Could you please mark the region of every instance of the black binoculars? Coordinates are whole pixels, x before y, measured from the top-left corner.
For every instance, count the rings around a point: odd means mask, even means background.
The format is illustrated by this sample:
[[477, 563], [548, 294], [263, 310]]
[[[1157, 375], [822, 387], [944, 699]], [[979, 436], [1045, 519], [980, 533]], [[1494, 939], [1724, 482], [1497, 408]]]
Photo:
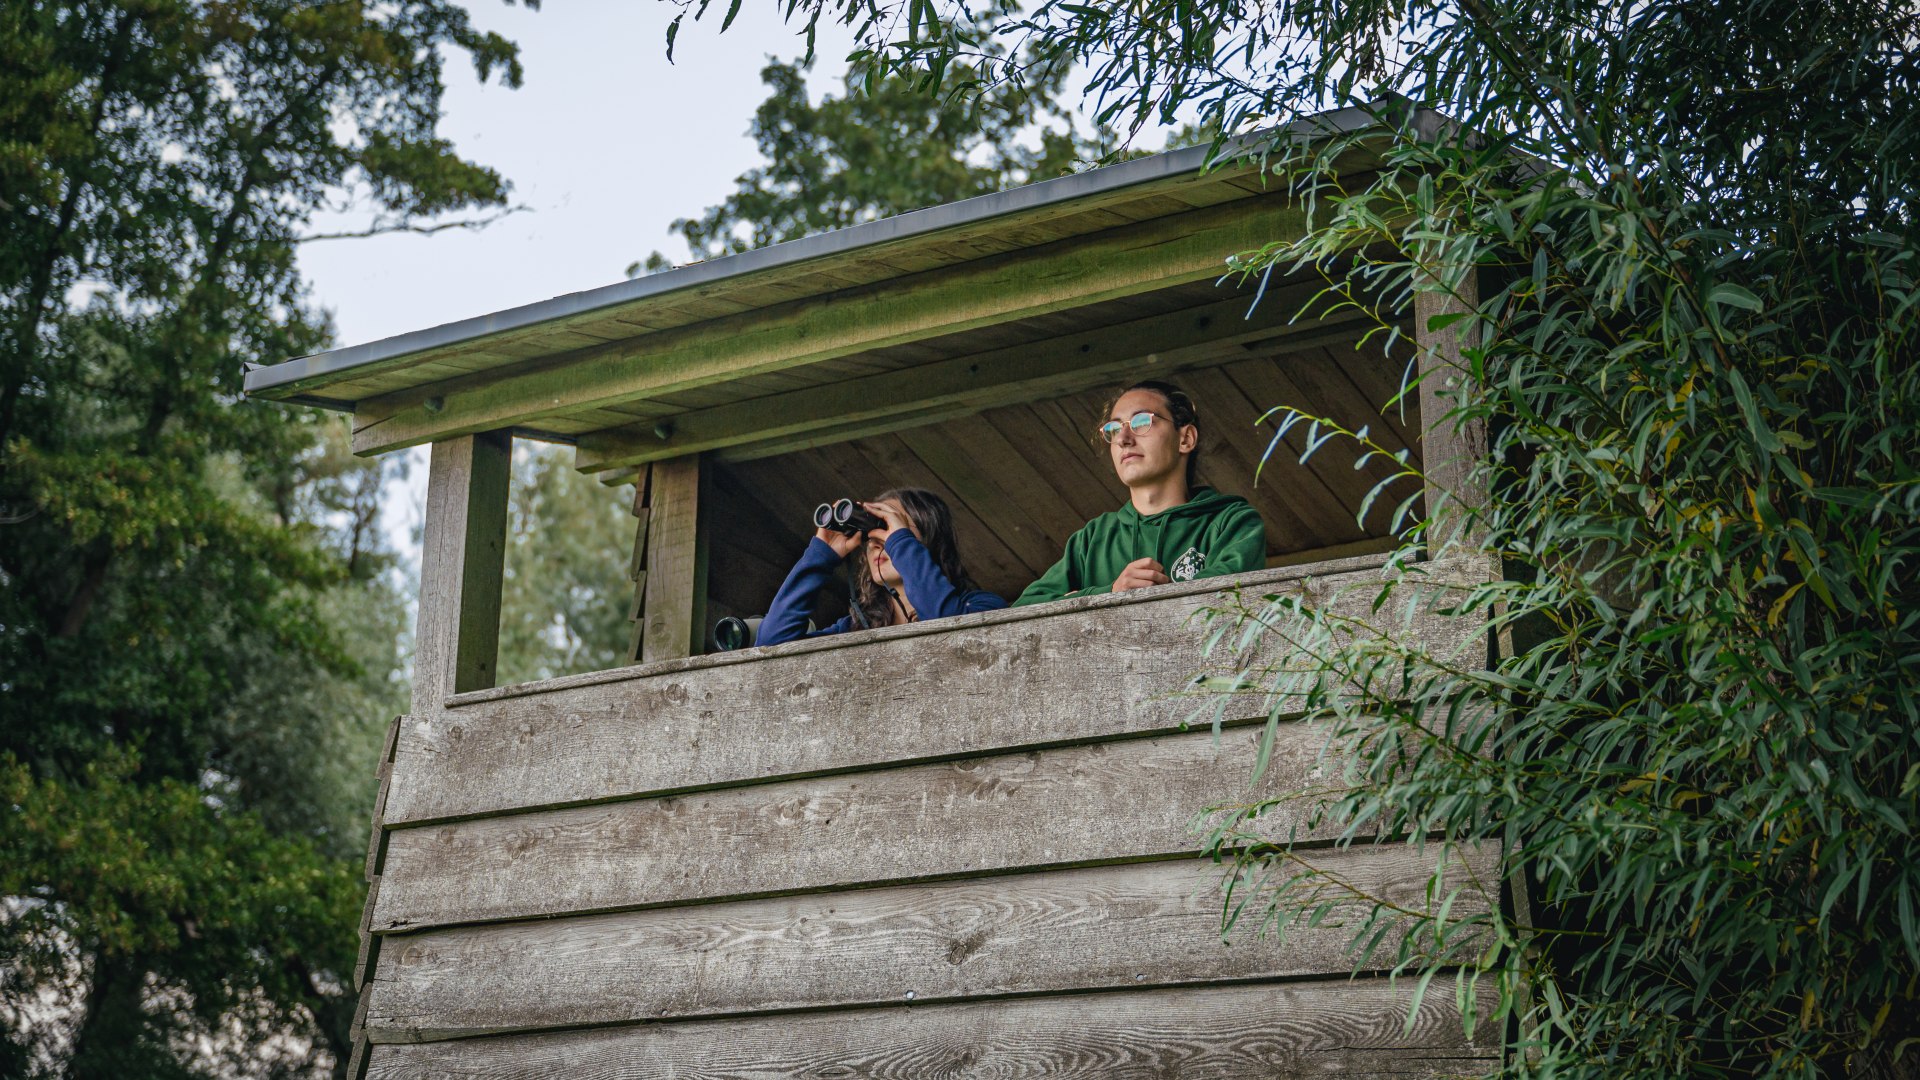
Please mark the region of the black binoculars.
[[834, 530], [847, 535], [857, 535], [867, 531], [887, 528], [885, 522], [850, 499], [844, 498], [831, 503], [822, 503], [815, 509], [813, 520], [817, 528]]
[[756, 644], [762, 617], [741, 618], [728, 615], [717, 622], [713, 632], [713, 641], [717, 651], [732, 651], [752, 647]]

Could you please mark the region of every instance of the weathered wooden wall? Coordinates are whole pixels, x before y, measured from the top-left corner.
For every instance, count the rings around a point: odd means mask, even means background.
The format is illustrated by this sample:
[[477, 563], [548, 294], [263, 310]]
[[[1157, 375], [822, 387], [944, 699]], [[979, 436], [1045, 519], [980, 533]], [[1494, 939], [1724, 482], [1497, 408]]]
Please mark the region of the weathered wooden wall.
[[[1219, 942], [1219, 868], [1198, 859], [1193, 817], [1207, 805], [1245, 799], [1262, 702], [1244, 701], [1221, 737], [1180, 723], [1196, 702], [1170, 694], [1204, 664], [1192, 616], [1219, 596], [1201, 581], [1133, 596], [1107, 596], [455, 696], [398, 724], [384, 786], [361, 1023], [368, 1077], [1279, 1077], [1333, 1074], [1446, 1076], [1480, 1071], [1491, 1049], [1465, 1040], [1451, 987], [1433, 986], [1408, 1031], [1409, 985], [1350, 978], [1345, 927]], [[1437, 613], [1442, 583], [1484, 579], [1483, 564], [1429, 563], [1429, 599], [1372, 613], [1377, 558], [1255, 574], [1261, 590], [1305, 591], [1360, 617], [1406, 619], [1390, 628], [1482, 660], [1482, 628]], [[1328, 870], [1410, 908], [1426, 902], [1431, 854], [1386, 844], [1325, 853]], [[1261, 794], [1306, 790], [1336, 774], [1320, 730], [1285, 722]], [[1306, 821], [1302, 802], [1272, 816], [1276, 837]]]

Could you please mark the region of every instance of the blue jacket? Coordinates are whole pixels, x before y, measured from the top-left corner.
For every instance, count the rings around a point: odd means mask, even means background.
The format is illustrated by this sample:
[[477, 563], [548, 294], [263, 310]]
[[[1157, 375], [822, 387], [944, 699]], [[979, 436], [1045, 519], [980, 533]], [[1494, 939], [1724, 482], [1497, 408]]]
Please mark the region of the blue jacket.
[[[906, 597], [921, 621], [1007, 607], [1007, 601], [993, 593], [978, 589], [962, 592], [946, 577], [921, 541], [906, 528], [892, 530], [886, 541], [885, 550], [900, 572]], [[855, 627], [851, 616], [844, 617], [823, 629], [807, 633], [808, 618], [817, 591], [831, 580], [833, 572], [842, 559], [824, 542], [815, 536], [778, 591], [759, 629], [755, 644], [768, 645], [844, 632]]]

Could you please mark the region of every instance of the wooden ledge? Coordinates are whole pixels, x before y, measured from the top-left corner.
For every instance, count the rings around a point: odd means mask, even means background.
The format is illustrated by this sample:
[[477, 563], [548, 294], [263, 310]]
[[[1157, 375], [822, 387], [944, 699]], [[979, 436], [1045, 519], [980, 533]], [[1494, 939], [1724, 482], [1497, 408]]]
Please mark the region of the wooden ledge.
[[1387, 565], [1392, 553], [1378, 553], [1257, 571], [1234, 577], [1212, 578], [1147, 588], [1122, 594], [1104, 594], [861, 631], [775, 645], [636, 665], [463, 693], [445, 700], [448, 709], [566, 689], [646, 678], [665, 674], [759, 661], [769, 658], [858, 647], [875, 642], [946, 633], [983, 626], [1007, 624], [1206, 593], [1262, 587], [1283, 582], [1357, 572]]

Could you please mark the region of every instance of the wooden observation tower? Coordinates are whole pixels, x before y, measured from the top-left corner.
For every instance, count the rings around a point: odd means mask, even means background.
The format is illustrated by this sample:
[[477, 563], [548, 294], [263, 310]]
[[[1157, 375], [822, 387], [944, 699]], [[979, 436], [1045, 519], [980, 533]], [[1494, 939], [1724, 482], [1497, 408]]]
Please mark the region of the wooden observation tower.
[[[1270, 432], [1254, 421], [1281, 401], [1365, 424], [1457, 479], [1483, 445], [1472, 432], [1423, 427], [1441, 380], [1427, 380], [1419, 407], [1379, 416], [1411, 357], [1359, 346], [1359, 321], [1288, 321], [1313, 284], [1273, 281], [1262, 304], [1222, 278], [1225, 256], [1300, 234], [1304, 209], [1251, 168], [1203, 169], [1205, 147], [1167, 153], [249, 372], [249, 396], [351, 411], [357, 453], [432, 445], [412, 705], [390, 733], [373, 820], [353, 1077], [773, 1078], [797, 1077], [1243, 1078], [1475, 1074], [1494, 1050], [1466, 1039], [1453, 992], [1435, 983], [1409, 1024], [1410, 985], [1350, 975], [1346, 927], [1220, 942], [1219, 868], [1197, 860], [1196, 812], [1243, 796], [1264, 705], [1216, 736], [1181, 726], [1189, 705], [1167, 696], [1203, 664], [1192, 614], [1232, 585], [1338, 596], [1342, 584], [1379, 579], [1386, 514], [1357, 525], [1354, 514], [1376, 475], [1325, 454], [1301, 466], [1284, 447], [1253, 485]], [[1214, 579], [723, 654], [705, 647], [715, 618], [761, 612], [806, 539], [815, 502], [908, 484], [938, 491], [953, 508], [962, 549], [982, 585], [1010, 598], [1051, 563], [1073, 530], [1126, 497], [1087, 437], [1104, 391], [1140, 377], [1176, 377], [1205, 410], [1205, 483], [1249, 498], [1266, 519], [1270, 568], [1238, 580]], [[512, 438], [573, 443], [578, 467], [634, 486], [632, 666], [527, 685], [494, 685]], [[1430, 861], [1403, 847], [1376, 845], [1327, 855], [1349, 881], [1419, 904]], [[1319, 734], [1284, 723], [1265, 790], [1304, 790], [1323, 766]], [[1406, 629], [1484, 655], [1485, 628], [1430, 614]], [[1403, 328], [1430, 365], [1459, 354], [1420, 311]], [[1366, 123], [1363, 113], [1340, 111], [1300, 124], [1297, 138]], [[1433, 579], [1473, 582], [1486, 567], [1431, 564]]]

